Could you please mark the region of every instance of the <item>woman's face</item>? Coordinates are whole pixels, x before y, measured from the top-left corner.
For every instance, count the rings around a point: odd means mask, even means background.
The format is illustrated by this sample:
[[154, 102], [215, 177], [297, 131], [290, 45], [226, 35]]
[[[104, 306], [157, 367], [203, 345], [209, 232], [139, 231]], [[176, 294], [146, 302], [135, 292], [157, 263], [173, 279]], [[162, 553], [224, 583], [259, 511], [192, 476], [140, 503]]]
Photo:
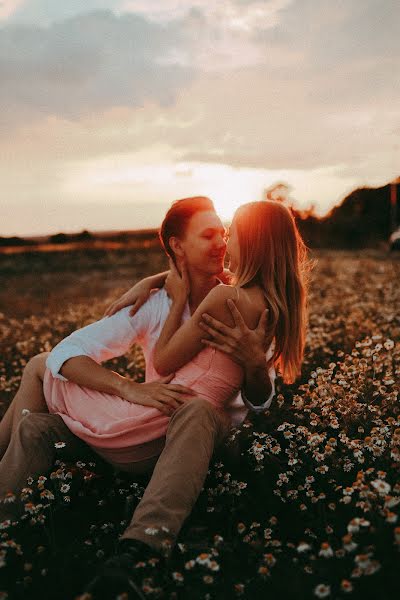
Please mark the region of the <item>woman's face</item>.
[[234, 218], [230, 227], [229, 232], [227, 244], [227, 252], [229, 256], [229, 262], [228, 269], [233, 273], [237, 270], [239, 263], [239, 243], [237, 234], [237, 230]]

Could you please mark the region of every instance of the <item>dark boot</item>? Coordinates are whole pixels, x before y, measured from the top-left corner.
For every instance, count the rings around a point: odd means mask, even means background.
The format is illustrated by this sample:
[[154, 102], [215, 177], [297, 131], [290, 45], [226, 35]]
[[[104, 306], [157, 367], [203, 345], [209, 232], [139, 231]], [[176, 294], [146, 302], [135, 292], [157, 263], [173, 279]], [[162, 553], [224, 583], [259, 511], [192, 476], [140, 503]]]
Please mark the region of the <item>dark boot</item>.
[[145, 600], [145, 596], [142, 590], [143, 584], [153, 588], [154, 579], [153, 575], [159, 571], [158, 567], [164, 564], [164, 558], [149, 546], [139, 541], [124, 539], [119, 542], [117, 554], [106, 560], [95, 577], [86, 586], [84, 592], [89, 595], [88, 600], [111, 600], [123, 595], [124, 600]]

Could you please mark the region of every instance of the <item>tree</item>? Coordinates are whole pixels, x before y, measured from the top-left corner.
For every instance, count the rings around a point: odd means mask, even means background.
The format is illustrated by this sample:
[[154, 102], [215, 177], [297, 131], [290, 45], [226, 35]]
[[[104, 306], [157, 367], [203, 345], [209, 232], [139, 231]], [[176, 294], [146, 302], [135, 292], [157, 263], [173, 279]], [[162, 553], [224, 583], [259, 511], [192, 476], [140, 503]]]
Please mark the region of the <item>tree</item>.
[[292, 201], [289, 196], [291, 188], [287, 183], [283, 182], [277, 182], [265, 190], [264, 195], [264, 199], [274, 201], [281, 202], [287, 205], [292, 205]]

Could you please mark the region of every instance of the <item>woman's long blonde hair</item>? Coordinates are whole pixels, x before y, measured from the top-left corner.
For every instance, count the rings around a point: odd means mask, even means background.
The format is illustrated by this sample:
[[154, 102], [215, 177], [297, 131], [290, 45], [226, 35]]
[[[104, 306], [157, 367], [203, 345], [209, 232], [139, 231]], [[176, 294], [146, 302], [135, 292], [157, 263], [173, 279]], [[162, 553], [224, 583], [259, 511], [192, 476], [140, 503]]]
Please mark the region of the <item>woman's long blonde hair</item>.
[[251, 202], [242, 206], [234, 213], [239, 243], [239, 262], [234, 281], [235, 285], [246, 287], [256, 284], [263, 288], [269, 310], [268, 317], [268, 326], [274, 337], [275, 348], [272, 360], [279, 368], [285, 383], [292, 383], [300, 373], [304, 350], [306, 326], [306, 247], [299, 233], [291, 211], [280, 203], [272, 201]]

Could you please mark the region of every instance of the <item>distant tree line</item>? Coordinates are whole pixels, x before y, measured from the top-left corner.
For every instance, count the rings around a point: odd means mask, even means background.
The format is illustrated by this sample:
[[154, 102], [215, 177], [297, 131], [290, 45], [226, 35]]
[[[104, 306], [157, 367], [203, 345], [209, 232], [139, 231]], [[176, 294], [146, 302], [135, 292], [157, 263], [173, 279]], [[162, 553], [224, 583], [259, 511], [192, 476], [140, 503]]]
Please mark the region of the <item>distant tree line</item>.
[[[370, 188], [366, 187], [357, 189], [346, 196], [341, 204], [333, 209], [323, 219], [315, 216], [313, 209], [306, 211], [292, 210], [301, 233], [307, 245], [312, 248], [337, 248], [354, 249], [368, 247], [376, 247], [386, 243], [393, 229], [400, 224], [400, 177], [399, 182], [395, 187], [395, 205], [393, 205], [393, 189], [390, 184], [377, 188]], [[125, 243], [133, 241], [141, 243], [145, 246], [156, 246], [158, 242], [158, 233], [155, 228], [146, 230], [97, 233], [92, 233], [86, 230], [75, 234], [58, 233], [47, 238], [39, 243], [62, 244], [74, 242], [88, 242], [96, 240]], [[266, 191], [265, 198], [291, 205], [292, 201], [288, 193], [290, 188], [287, 184], [280, 182]], [[40, 242], [15, 236], [13, 237], [0, 237], [0, 246], [34, 246]]]
[[0, 246], [4, 247], [7, 246], [34, 246], [40, 243], [63, 244], [78, 241], [85, 241], [93, 239], [93, 235], [89, 231], [85, 230], [76, 234], [57, 233], [44, 239], [39, 242], [38, 240], [14, 236], [10, 237], [0, 237]]
[[[400, 186], [397, 185], [396, 207], [391, 206], [391, 193], [390, 184], [377, 188], [359, 188], [350, 193], [339, 206], [335, 207], [330, 213], [320, 220], [312, 214], [298, 211], [293, 211], [299, 228], [305, 241], [310, 247], [321, 248], [342, 248], [353, 249], [379, 246], [387, 242], [394, 225], [399, 226], [400, 208]], [[397, 222], [393, 224], [393, 211], [395, 211]]]

